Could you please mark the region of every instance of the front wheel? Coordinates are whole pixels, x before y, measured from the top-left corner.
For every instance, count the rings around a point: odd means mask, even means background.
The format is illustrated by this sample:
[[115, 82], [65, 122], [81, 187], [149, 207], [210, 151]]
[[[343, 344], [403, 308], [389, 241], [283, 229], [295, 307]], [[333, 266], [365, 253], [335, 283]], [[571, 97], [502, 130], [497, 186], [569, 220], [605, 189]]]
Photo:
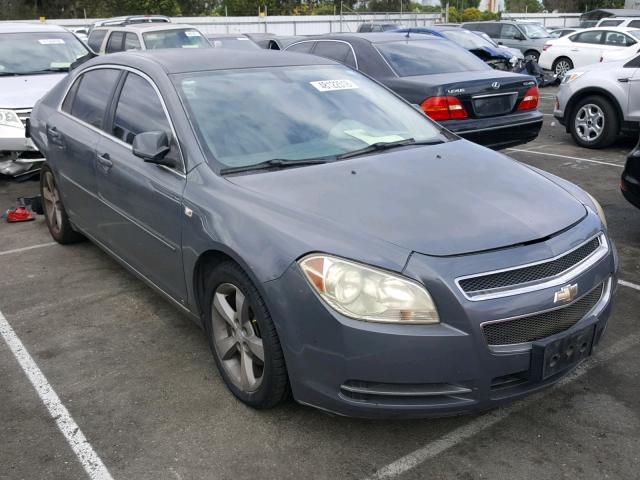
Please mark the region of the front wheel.
[[569, 124], [571, 134], [577, 144], [587, 148], [603, 148], [608, 146], [615, 141], [618, 135], [619, 127], [619, 122], [616, 110], [613, 104], [607, 99], [601, 96], [589, 96], [579, 101], [572, 111]]
[[538, 63], [540, 54], [537, 51], [533, 50], [529, 50], [524, 53], [525, 60], [528, 59], [530, 59]]
[[229, 261], [221, 264], [212, 271], [206, 283], [207, 307], [205, 319], [205, 327], [212, 352], [218, 368], [227, 386], [236, 397], [251, 407], [261, 409], [273, 407], [287, 399], [289, 395], [289, 382], [283, 354], [275, 327], [268, 310], [261, 296], [249, 278], [237, 264]]

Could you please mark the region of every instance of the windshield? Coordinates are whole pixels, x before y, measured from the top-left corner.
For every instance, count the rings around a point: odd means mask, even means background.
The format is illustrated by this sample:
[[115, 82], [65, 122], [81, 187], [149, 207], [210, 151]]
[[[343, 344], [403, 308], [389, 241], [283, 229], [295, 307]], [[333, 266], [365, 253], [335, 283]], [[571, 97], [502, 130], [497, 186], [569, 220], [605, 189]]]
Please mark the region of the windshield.
[[71, 64], [81, 57], [86, 56], [89, 52], [77, 38], [74, 34], [67, 32], [46, 32], [28, 33], [8, 33], [0, 35], [0, 75], [23, 75], [64, 71], [68, 71]]
[[220, 48], [226, 48], [246, 50], [253, 50], [260, 49], [260, 47], [249, 39], [245, 37], [220, 37], [216, 38], [209, 38], [210, 42], [213, 47]]
[[483, 38], [467, 30], [461, 29], [457, 29], [455, 30], [446, 30], [441, 32], [446, 38], [454, 42], [468, 50], [475, 49], [490, 48], [494, 46]]
[[376, 47], [393, 69], [400, 77], [449, 73], [486, 70], [491, 68], [474, 55], [462, 49], [453, 43], [443, 40], [433, 40], [417, 41], [401, 41], [376, 44]]
[[147, 49], [176, 48], [198, 48], [209, 47], [211, 46], [198, 30], [194, 29], [173, 29], [169, 30], [155, 31], [144, 33], [143, 36], [144, 42]]
[[532, 39], [549, 38], [549, 32], [540, 25], [523, 23], [519, 23], [518, 26], [525, 32], [526, 36]]
[[225, 167], [240, 167], [276, 159], [300, 161], [316, 158], [329, 158], [355, 151], [374, 144], [412, 139], [417, 143], [447, 140], [437, 127], [421, 113], [369, 79], [347, 67], [337, 66], [315, 66], [260, 68], [202, 72], [177, 75], [174, 80], [200, 142], [207, 152]]

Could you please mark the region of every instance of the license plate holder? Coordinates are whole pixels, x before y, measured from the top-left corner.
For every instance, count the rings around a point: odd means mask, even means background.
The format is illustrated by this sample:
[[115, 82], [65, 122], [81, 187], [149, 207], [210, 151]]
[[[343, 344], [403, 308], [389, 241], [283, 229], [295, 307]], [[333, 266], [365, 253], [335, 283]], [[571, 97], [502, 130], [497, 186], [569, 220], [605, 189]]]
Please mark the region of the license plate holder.
[[477, 116], [489, 116], [505, 114], [511, 112], [514, 106], [515, 94], [508, 93], [499, 95], [483, 97], [476, 97], [472, 99], [473, 107], [474, 111]]
[[591, 354], [595, 330], [595, 324], [577, 332], [559, 339], [546, 341], [544, 340], [534, 342], [532, 346], [531, 359], [530, 376], [533, 381], [542, 381], [576, 364]]

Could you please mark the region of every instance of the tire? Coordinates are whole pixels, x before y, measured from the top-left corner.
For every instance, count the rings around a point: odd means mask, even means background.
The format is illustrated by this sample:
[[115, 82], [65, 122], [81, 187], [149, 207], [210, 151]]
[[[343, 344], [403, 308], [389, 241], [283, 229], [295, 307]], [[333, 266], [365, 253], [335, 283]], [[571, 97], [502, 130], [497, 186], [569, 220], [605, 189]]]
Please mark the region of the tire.
[[610, 145], [617, 139], [619, 130], [619, 121], [616, 108], [607, 98], [597, 95], [592, 95], [579, 100], [572, 110], [569, 119], [569, 130], [575, 142], [581, 146], [595, 149], [604, 148]]
[[552, 66], [553, 73], [559, 78], [563, 78], [566, 72], [574, 68], [573, 62], [567, 57], [558, 57], [554, 62]]
[[[204, 322], [209, 344], [218, 369], [229, 390], [240, 400], [251, 407], [258, 409], [271, 408], [287, 400], [291, 396], [285, 360], [275, 326], [265, 303], [246, 273], [235, 262], [227, 261], [215, 267], [208, 276], [205, 287], [206, 308]], [[259, 356], [258, 340], [262, 346], [262, 363]]]
[[528, 57], [533, 59], [537, 63], [538, 63], [540, 55], [537, 51], [533, 50], [529, 50], [524, 53], [525, 60]]
[[46, 224], [53, 239], [60, 244], [68, 244], [78, 242], [84, 240], [84, 236], [73, 229], [63, 204], [54, 175], [50, 167], [46, 163], [41, 167], [40, 178], [40, 191]]

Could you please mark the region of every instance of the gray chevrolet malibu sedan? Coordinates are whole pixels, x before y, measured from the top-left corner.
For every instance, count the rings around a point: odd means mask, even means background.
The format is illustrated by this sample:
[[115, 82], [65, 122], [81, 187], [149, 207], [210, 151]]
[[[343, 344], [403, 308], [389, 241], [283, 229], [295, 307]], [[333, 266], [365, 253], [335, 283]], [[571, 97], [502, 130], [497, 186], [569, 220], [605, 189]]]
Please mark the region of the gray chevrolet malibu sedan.
[[598, 201], [573, 184], [452, 135], [375, 81], [333, 61], [302, 54], [219, 50], [132, 52], [101, 57], [83, 64], [36, 105], [31, 118], [31, 135], [48, 159], [40, 179], [50, 234], [62, 244], [88, 237], [203, 326], [222, 378], [235, 396], [254, 408], [270, 408], [292, 395], [298, 402], [340, 414], [365, 417], [443, 415], [489, 408], [552, 384], [594, 351], [605, 330], [616, 280], [617, 260]]

